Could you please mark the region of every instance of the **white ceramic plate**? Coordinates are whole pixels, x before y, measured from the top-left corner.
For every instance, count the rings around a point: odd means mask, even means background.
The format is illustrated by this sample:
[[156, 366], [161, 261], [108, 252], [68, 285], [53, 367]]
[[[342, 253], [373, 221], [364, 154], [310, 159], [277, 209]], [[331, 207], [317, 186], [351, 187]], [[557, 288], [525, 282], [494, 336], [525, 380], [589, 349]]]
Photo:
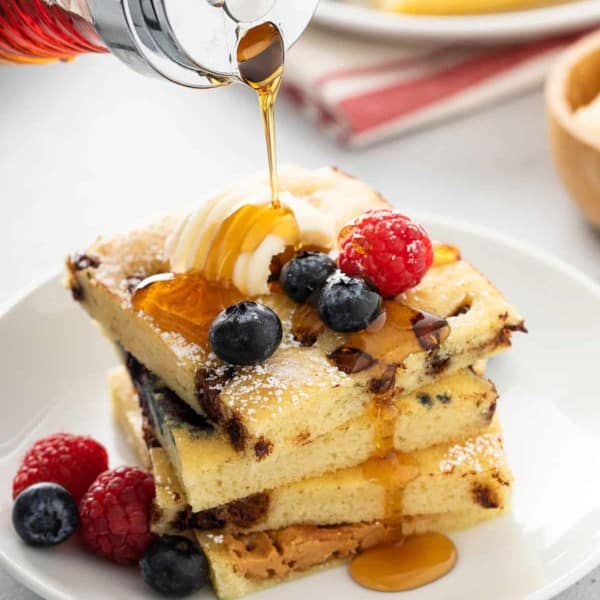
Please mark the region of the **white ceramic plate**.
[[[457, 568], [442, 580], [409, 594], [384, 596], [422, 600], [548, 600], [600, 563], [600, 477], [596, 468], [600, 449], [600, 397], [597, 384], [600, 350], [600, 286], [555, 260], [488, 232], [432, 217], [423, 219], [434, 237], [458, 244], [465, 255], [484, 271], [526, 315], [530, 335], [515, 335], [514, 349], [494, 360], [489, 370], [501, 393], [500, 410], [509, 458], [516, 476], [513, 514], [453, 536], [461, 554]], [[0, 406], [0, 559], [13, 575], [46, 598], [82, 600], [152, 597], [135, 570], [115, 566], [83, 553], [74, 540], [50, 551], [34, 550], [19, 542], [10, 525], [10, 483], [21, 455], [34, 440], [50, 432], [63, 431], [91, 434], [108, 446], [112, 466], [131, 462], [133, 457], [118, 437], [110, 418], [105, 371], [117, 362], [112, 350], [83, 312], [69, 297], [56, 276], [33, 290], [0, 318]], [[321, 599], [384, 598], [354, 585], [343, 567], [257, 594], [255, 600], [304, 600], [312, 595]], [[197, 597], [212, 598], [208, 590]]]
[[443, 43], [460, 41], [492, 44], [503, 42], [522, 40], [526, 41], [536, 37], [559, 34], [591, 27], [600, 22], [600, 0], [582, 0], [572, 3], [525, 11], [470, 16], [425, 16], [403, 15], [376, 10], [368, 7], [366, 1], [360, 4], [343, 0], [321, 0], [315, 16], [316, 22], [335, 28], [365, 35], [393, 38], [401, 40], [422, 40]]

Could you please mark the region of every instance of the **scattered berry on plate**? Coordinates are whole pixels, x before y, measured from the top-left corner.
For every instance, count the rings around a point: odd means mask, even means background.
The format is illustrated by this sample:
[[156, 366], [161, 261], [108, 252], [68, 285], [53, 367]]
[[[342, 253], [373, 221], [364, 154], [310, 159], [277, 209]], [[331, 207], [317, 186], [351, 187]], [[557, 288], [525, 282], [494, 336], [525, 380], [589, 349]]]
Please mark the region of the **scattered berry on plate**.
[[148, 585], [158, 592], [169, 597], [182, 597], [190, 594], [202, 588], [208, 581], [208, 563], [206, 557], [197, 543], [184, 537], [167, 535], [155, 540], [146, 551], [140, 562], [141, 575]]
[[356, 332], [364, 329], [380, 315], [382, 308], [382, 299], [379, 293], [364, 279], [350, 276], [337, 272], [330, 276], [323, 287], [319, 295], [317, 308], [321, 318], [326, 325], [335, 331], [342, 332]]
[[251, 301], [242, 301], [229, 307], [220, 313], [212, 323], [209, 335], [210, 344], [213, 351], [218, 357], [229, 363], [237, 365], [253, 365], [263, 362], [273, 354], [280, 344], [282, 337], [282, 324], [276, 313], [264, 305]]
[[329, 275], [336, 270], [336, 264], [334, 260], [326, 254], [319, 252], [305, 252], [300, 253], [284, 265], [280, 275], [280, 282], [287, 295], [295, 301], [299, 303], [303, 303], [316, 291], [321, 287]]
[[47, 547], [54, 546], [63, 542], [73, 535], [79, 523], [79, 517], [77, 505], [72, 495], [63, 487], [56, 483], [35, 483], [20, 493], [15, 500], [12, 511], [12, 520], [14, 528], [19, 536], [29, 545], [40, 547]]
[[136, 467], [120, 467], [113, 470], [102, 473], [90, 487], [80, 503], [80, 529], [84, 543], [97, 554], [118, 563], [134, 563], [138, 562], [152, 541], [153, 536], [149, 529], [149, 518], [151, 505], [155, 495], [155, 487], [152, 475]]
[[58, 433], [42, 439], [35, 443], [25, 456], [18, 470], [13, 482], [13, 498], [17, 497], [23, 490], [36, 483], [45, 482], [53, 482], [66, 488], [78, 503], [85, 492], [98, 475], [108, 468], [108, 455], [103, 446], [91, 438], [67, 433]]
[[432, 243], [425, 229], [400, 212], [390, 209], [380, 209], [366, 212], [341, 230], [339, 235], [340, 251], [338, 262], [340, 269], [349, 275], [365, 277], [374, 284], [384, 297], [391, 297], [401, 293], [417, 285], [431, 266], [434, 258]]

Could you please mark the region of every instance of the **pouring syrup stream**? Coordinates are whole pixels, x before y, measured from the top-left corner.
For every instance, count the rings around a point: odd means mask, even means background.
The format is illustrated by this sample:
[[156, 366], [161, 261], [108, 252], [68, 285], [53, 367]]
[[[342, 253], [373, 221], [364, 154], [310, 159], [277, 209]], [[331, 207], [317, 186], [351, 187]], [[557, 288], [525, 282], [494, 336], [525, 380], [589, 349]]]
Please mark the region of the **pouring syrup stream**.
[[270, 176], [271, 196], [271, 203], [273, 208], [280, 208], [274, 115], [274, 105], [281, 85], [285, 53], [283, 40], [279, 31], [272, 23], [264, 23], [247, 31], [240, 40], [237, 51], [237, 57], [240, 73], [244, 82], [256, 91], [258, 96], [265, 134]]

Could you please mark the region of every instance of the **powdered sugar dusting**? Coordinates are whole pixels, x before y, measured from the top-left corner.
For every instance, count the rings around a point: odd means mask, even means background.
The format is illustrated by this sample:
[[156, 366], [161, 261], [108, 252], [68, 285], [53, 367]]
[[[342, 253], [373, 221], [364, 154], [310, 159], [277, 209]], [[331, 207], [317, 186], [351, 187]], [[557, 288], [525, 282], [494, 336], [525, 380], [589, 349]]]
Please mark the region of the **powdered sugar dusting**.
[[232, 410], [244, 414], [249, 421], [256, 421], [259, 415], [277, 417], [290, 408], [301, 406], [303, 402], [310, 400], [316, 391], [336, 387], [350, 381], [349, 376], [341, 372], [318, 353], [308, 349], [303, 349], [299, 357], [297, 348], [294, 352], [280, 351], [270, 360], [260, 365], [238, 369], [236, 376], [226, 387], [221, 396], [221, 400]]
[[503, 450], [501, 436], [496, 433], [487, 433], [453, 446], [449, 448], [445, 456], [439, 465], [441, 473], [452, 473], [455, 469], [459, 468], [472, 471], [479, 473], [497, 464], [499, 460], [503, 459]]
[[201, 346], [189, 342], [180, 334], [176, 332], [163, 331], [159, 330], [162, 339], [177, 357], [178, 365], [183, 366], [188, 363], [201, 361], [206, 354], [205, 350]]
[[299, 348], [301, 345], [299, 341], [295, 339], [292, 330], [292, 320], [289, 316], [286, 318], [281, 317], [282, 326], [283, 330], [283, 334], [281, 343], [279, 347], [280, 350], [286, 350], [292, 348]]

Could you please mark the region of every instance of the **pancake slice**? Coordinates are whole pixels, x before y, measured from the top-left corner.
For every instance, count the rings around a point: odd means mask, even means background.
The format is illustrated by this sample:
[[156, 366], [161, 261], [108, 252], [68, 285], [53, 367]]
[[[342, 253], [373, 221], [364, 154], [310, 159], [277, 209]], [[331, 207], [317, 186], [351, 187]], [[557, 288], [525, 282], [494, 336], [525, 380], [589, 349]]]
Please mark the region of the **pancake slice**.
[[[278, 449], [259, 462], [236, 451], [211, 427], [145, 370], [135, 369], [136, 385], [135, 389], [124, 369], [118, 368], [110, 373], [110, 383], [113, 402], [116, 406], [136, 404], [132, 397], [140, 398], [151, 427], [146, 426], [145, 437], [155, 437], [154, 444], [163, 448], [173, 466], [193, 512], [198, 513], [295, 482], [359, 464], [369, 459], [376, 450], [376, 421], [367, 409], [362, 416], [347, 423], [326, 435], [307, 441], [300, 439], [294, 447], [286, 452]], [[398, 412], [394, 427], [394, 448], [404, 454], [433, 445], [451, 443], [484, 431], [493, 421], [498, 393], [491, 382], [468, 369], [442, 379], [414, 393], [393, 398]]]

